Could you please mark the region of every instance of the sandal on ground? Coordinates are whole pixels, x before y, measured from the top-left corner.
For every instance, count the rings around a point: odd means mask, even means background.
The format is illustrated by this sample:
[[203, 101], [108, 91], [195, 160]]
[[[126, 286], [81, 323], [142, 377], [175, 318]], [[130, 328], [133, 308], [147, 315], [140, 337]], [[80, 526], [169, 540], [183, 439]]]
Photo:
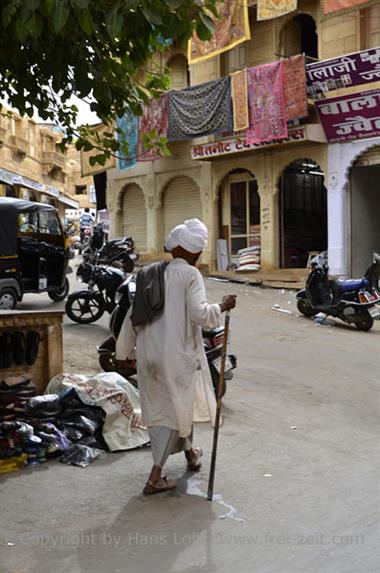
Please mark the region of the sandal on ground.
[[203, 453], [201, 449], [202, 448], [196, 447], [192, 449], [196, 454], [196, 456], [192, 462], [188, 462], [187, 469], [188, 471], [195, 472], [199, 471], [201, 469], [201, 465], [200, 458], [202, 457]]
[[155, 484], [149, 481], [146, 484], [143, 491], [144, 495], [152, 495], [154, 494], [172, 490], [176, 488], [176, 484], [174, 480], [168, 480], [166, 476], [163, 477]]

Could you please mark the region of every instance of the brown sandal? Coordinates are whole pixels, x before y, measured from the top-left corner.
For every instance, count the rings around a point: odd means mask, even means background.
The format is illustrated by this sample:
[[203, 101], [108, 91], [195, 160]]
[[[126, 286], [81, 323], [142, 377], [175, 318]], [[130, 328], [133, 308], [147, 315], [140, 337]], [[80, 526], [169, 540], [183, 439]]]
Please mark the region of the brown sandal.
[[167, 480], [167, 476], [165, 476], [160, 479], [158, 483], [164, 483], [164, 485], [159, 486], [152, 483], [152, 482], [148, 481], [145, 486], [143, 492], [144, 495], [152, 495], [154, 494], [172, 490], [176, 488], [176, 484], [174, 480]]
[[196, 454], [196, 458], [193, 462], [189, 462], [187, 466], [187, 470], [191, 472], [196, 472], [200, 470], [202, 465], [199, 461], [203, 454], [203, 453], [201, 449], [202, 448], [197, 447], [193, 448], [193, 450]]

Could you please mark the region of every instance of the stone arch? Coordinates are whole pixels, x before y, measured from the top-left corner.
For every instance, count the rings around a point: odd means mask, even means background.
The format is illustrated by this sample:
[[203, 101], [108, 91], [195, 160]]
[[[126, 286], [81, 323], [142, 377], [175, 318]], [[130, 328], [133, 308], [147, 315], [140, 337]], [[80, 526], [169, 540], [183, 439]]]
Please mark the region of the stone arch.
[[171, 177], [161, 189], [160, 197], [162, 221], [162, 237], [164, 240], [169, 231], [176, 225], [181, 223], [186, 219], [196, 217], [203, 219], [203, 209], [200, 188], [195, 179], [186, 175], [176, 175], [175, 177]]
[[323, 168], [321, 166], [319, 160], [314, 159], [309, 155], [306, 157], [301, 157], [298, 159], [291, 159], [290, 161], [288, 157], [284, 158], [281, 162], [277, 167], [274, 184], [274, 192], [276, 197], [278, 196], [280, 189], [280, 184], [281, 178], [285, 170], [293, 164], [298, 161], [311, 162], [315, 163], [320, 170], [324, 173], [325, 184], [327, 184], [327, 178]]
[[[215, 180], [214, 191], [214, 196], [213, 198], [216, 203], [220, 200], [220, 193], [221, 185], [230, 174], [234, 172], [242, 171], [246, 171], [249, 173], [258, 181], [258, 178], [251, 166], [247, 166], [239, 163], [238, 165], [233, 167], [229, 166], [224, 169], [220, 174], [218, 174]], [[258, 185], [258, 192], [260, 196], [260, 185]]]
[[318, 59], [318, 41], [317, 22], [315, 15], [306, 11], [302, 11], [295, 15], [292, 14], [287, 17], [280, 29], [278, 37], [278, 50], [280, 54], [286, 57], [304, 53], [307, 59], [307, 57], [313, 60]]
[[[354, 148], [349, 156], [349, 160], [346, 166], [343, 176], [343, 186], [346, 187], [348, 183], [351, 169], [356, 161], [365, 153], [377, 147], [380, 147], [380, 139], [375, 143], [361, 142], [363, 146], [360, 150]], [[356, 147], [362, 147], [359, 143]]]
[[142, 187], [138, 184], [134, 182], [129, 182], [122, 187], [117, 199], [117, 208], [119, 219], [119, 224], [122, 235], [129, 235], [134, 239], [137, 251], [142, 252], [146, 252], [147, 248], [147, 220], [146, 203], [144, 193]]

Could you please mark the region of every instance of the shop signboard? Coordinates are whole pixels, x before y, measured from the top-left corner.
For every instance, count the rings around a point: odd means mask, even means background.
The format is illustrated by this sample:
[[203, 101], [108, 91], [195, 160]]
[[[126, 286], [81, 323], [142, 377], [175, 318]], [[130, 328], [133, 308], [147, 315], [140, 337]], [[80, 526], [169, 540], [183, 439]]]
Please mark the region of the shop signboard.
[[307, 91], [310, 97], [317, 96], [322, 93], [337, 89], [360, 85], [373, 82], [380, 80], [380, 47], [375, 48], [353, 53], [332, 59], [317, 62], [306, 65]]
[[328, 141], [330, 143], [369, 138], [380, 135], [380, 89], [379, 89], [352, 95], [342, 96], [317, 101], [316, 104], [319, 116]]
[[66, 205], [75, 209], [78, 209], [79, 205], [79, 204], [77, 201], [73, 200], [66, 196], [60, 193], [59, 196], [59, 201], [65, 205]]
[[45, 193], [54, 197], [57, 198], [59, 197], [60, 193], [59, 189], [49, 186], [46, 185], [44, 190], [44, 194]]
[[286, 143], [294, 143], [307, 140], [306, 125], [288, 129], [288, 137], [263, 143], [251, 144], [246, 143], [245, 136], [222, 140], [212, 143], [194, 145], [191, 149], [191, 155], [192, 159], [206, 159], [221, 156], [264, 148]]

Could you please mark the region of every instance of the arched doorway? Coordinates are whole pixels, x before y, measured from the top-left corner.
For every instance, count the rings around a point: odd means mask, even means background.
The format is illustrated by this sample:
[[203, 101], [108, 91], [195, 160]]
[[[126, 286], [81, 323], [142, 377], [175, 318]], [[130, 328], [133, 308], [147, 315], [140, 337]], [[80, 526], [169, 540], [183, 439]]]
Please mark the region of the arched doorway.
[[136, 246], [137, 251], [142, 252], [146, 252], [147, 248], [147, 218], [144, 194], [141, 188], [137, 184], [133, 183], [128, 185], [123, 192], [121, 200], [122, 214], [122, 232], [123, 236], [132, 236]]
[[288, 57], [299, 54], [303, 54], [313, 60], [318, 59], [318, 36], [316, 30], [316, 22], [309, 14], [299, 14], [286, 23], [283, 27], [280, 34], [280, 53], [286, 57]]
[[239, 251], [255, 246], [259, 248], [261, 243], [260, 232], [260, 197], [258, 191], [258, 185], [255, 176], [249, 171], [242, 169], [235, 169], [228, 174], [224, 179], [221, 185], [220, 196], [220, 212], [221, 230], [220, 234], [221, 238], [226, 239], [229, 253], [230, 263], [239, 266]]
[[351, 275], [355, 277], [362, 275], [370, 264], [373, 252], [380, 252], [380, 212], [378, 208], [379, 198], [380, 162], [380, 146], [376, 146], [361, 154], [354, 163], [350, 171], [349, 183], [350, 189], [350, 215]]
[[195, 217], [202, 220], [202, 208], [199, 188], [195, 181], [189, 177], [185, 176], [179, 176], [171, 180], [163, 192], [162, 203], [163, 235], [164, 233], [164, 241], [174, 226], [184, 222], [184, 220]]
[[280, 268], [306, 268], [309, 254], [313, 252], [321, 252], [327, 250], [327, 191], [324, 185], [324, 175], [317, 163], [308, 159], [301, 159], [290, 164], [284, 171], [280, 180]]

